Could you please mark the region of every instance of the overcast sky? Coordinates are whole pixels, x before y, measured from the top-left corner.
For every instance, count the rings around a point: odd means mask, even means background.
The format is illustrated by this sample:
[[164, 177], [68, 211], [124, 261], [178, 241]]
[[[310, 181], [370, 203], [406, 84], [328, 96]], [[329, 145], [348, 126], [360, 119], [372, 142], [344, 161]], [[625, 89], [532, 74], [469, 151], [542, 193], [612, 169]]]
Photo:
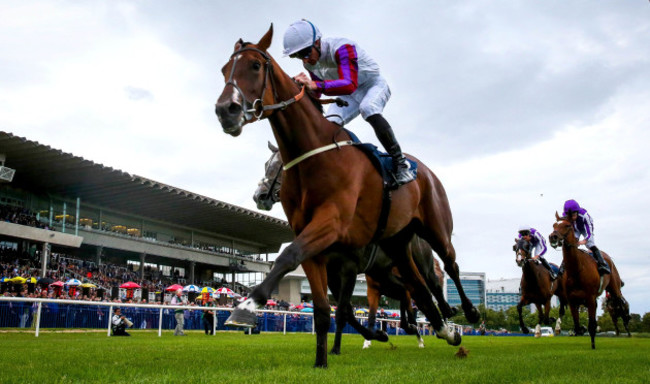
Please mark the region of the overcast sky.
[[[223, 133], [214, 113], [214, 104], [225, 83], [220, 71], [238, 38], [257, 42], [273, 22], [275, 35], [269, 52], [290, 75], [301, 72], [300, 62], [281, 57], [282, 36], [288, 24], [303, 17], [312, 20], [326, 36], [348, 37], [364, 48], [379, 64], [393, 91], [385, 112], [404, 150], [420, 158], [439, 176], [447, 190], [454, 218], [454, 241], [461, 271], [486, 272], [489, 279], [520, 277], [511, 248], [519, 224], [530, 224], [547, 236], [564, 201], [573, 197], [590, 212], [595, 221], [597, 245], [612, 256], [625, 283], [623, 291], [634, 313], [650, 312], [650, 250], [643, 237], [648, 229], [650, 181], [650, 3], [646, 0], [610, 1], [413, 1], [402, 3], [383, 1], [347, 2], [344, 8], [311, 1], [50, 1], [8, 0], [0, 1], [0, 129], [109, 166], [256, 211], [251, 197], [269, 154], [265, 142], [274, 139], [267, 121], [247, 126], [237, 139]], [[379, 144], [368, 124], [359, 118], [348, 126], [364, 140]], [[559, 264], [562, 252], [549, 249], [546, 259]], [[285, 219], [279, 205], [269, 214]]]

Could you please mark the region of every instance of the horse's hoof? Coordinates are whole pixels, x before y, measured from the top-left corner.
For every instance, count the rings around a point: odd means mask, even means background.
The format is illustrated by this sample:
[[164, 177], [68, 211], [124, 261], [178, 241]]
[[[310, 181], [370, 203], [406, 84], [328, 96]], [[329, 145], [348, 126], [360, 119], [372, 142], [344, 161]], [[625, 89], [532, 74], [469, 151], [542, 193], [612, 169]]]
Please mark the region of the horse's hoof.
[[459, 310], [455, 307], [450, 307], [450, 309], [446, 316], [447, 319], [453, 317], [457, 315], [458, 311]]
[[331, 355], [340, 355], [341, 353], [339, 349], [332, 349], [330, 352]]
[[375, 333], [375, 339], [381, 342], [386, 342], [389, 340], [388, 336], [385, 332], [381, 330], [377, 330]]
[[327, 367], [327, 363], [315, 363], [314, 366], [314, 368], [319, 368], [326, 369]]
[[252, 328], [256, 326], [257, 318], [256, 314], [253, 312], [245, 309], [235, 308], [225, 323], [226, 326], [235, 326], [248, 328]]
[[419, 334], [419, 330], [416, 325], [410, 324], [407, 327], [403, 328], [406, 334], [411, 335]]
[[478, 310], [474, 307], [472, 306], [470, 310], [465, 310], [465, 316], [470, 323], [478, 323], [480, 319], [480, 314]]
[[455, 332], [454, 335], [454, 340], [452, 341], [447, 341], [449, 345], [456, 346], [460, 345], [462, 340], [462, 337], [459, 332]]

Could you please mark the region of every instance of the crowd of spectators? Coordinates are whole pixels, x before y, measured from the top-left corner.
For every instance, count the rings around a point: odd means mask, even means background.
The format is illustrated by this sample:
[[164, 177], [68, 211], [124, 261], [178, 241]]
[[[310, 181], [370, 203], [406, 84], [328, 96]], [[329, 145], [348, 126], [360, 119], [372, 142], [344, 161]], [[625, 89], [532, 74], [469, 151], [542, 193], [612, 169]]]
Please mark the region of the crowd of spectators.
[[[37, 215], [28, 209], [4, 204], [0, 204], [0, 221], [10, 222], [16, 224], [45, 229], [52, 229], [41, 219], [40, 221]], [[197, 242], [192, 243], [187, 240], [172, 238], [164, 242], [174, 245], [211, 252], [225, 254], [230, 254], [245, 259], [257, 261], [263, 261], [262, 255], [256, 254], [249, 254], [233, 248]], [[101, 232], [110, 232], [116, 235], [122, 235], [128, 237], [138, 237], [144, 240], [155, 242], [161, 241], [154, 237], [141, 234], [139, 230], [130, 232], [126, 231], [126, 226], [120, 225], [110, 225], [106, 224], [101, 227]], [[94, 228], [89, 225], [80, 225], [86, 230], [91, 230]], [[62, 224], [61, 220], [56, 220], [57, 224]]]
[[23, 208], [6, 205], [0, 205], [0, 221], [8, 222], [22, 225], [46, 229], [48, 227], [37, 219], [37, 215], [27, 209]]

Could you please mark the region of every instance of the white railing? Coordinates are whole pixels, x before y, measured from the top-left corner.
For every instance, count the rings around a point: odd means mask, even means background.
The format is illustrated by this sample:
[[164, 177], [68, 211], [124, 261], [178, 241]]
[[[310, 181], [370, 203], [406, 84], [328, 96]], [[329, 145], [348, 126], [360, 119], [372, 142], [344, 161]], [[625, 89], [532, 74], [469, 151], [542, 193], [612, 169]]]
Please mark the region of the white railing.
[[[209, 311], [213, 312], [212, 334], [216, 336], [216, 330], [218, 326], [218, 316], [216, 316], [218, 311], [226, 311], [231, 312], [234, 308], [226, 307], [206, 307], [185, 305], [183, 306], [152, 304], [141, 304], [106, 302], [54, 299], [30, 298], [6, 297], [0, 297], [0, 303], [6, 302], [13, 303], [33, 303], [37, 304], [36, 314], [34, 319], [35, 337], [39, 336], [41, 325], [43, 304], [62, 304], [101, 307], [108, 307], [107, 324], [107, 337], [111, 334], [111, 320], [113, 313], [113, 309], [117, 307], [122, 308], [144, 308], [152, 310], [158, 310], [158, 337], [162, 336], [163, 322], [163, 311], [180, 309], [194, 311]], [[301, 316], [311, 317], [311, 333], [314, 334], [314, 322], [313, 313], [305, 312], [296, 312], [273, 310], [258, 310], [257, 313], [267, 313], [282, 316], [282, 333], [287, 334], [287, 321], [288, 317]], [[428, 323], [424, 321], [418, 321], [418, 327], [421, 334], [426, 334]], [[392, 323], [396, 323], [400, 320], [394, 319], [376, 319], [377, 323], [383, 322]], [[451, 324], [459, 332], [462, 336], [462, 326]], [[368, 319], [366, 317], [355, 316], [361, 322]], [[395, 326], [395, 335], [399, 335], [399, 327]], [[390, 328], [386, 325], [385, 329]], [[330, 317], [334, 317], [333, 313]]]

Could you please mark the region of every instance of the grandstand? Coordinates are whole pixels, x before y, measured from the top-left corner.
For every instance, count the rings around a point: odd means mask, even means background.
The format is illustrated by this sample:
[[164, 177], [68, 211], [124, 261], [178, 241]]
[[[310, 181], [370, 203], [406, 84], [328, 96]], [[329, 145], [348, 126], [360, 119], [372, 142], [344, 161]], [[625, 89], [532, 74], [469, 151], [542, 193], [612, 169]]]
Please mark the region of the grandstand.
[[[212, 285], [226, 283], [242, 293], [270, 270], [269, 254], [278, 252], [282, 244], [292, 240], [293, 232], [285, 221], [149, 179], [111, 168], [0, 130], [0, 152], [4, 159], [3, 167], [14, 171], [12, 180], [0, 182], [0, 249], [6, 254], [11, 254], [34, 268], [40, 267], [39, 275], [45, 276], [41, 261], [65, 265], [65, 275], [93, 280], [92, 271], [100, 272], [100, 266], [110, 266], [109, 270], [140, 281]], [[107, 281], [92, 281], [102, 287]]]

